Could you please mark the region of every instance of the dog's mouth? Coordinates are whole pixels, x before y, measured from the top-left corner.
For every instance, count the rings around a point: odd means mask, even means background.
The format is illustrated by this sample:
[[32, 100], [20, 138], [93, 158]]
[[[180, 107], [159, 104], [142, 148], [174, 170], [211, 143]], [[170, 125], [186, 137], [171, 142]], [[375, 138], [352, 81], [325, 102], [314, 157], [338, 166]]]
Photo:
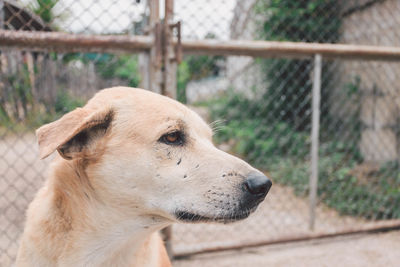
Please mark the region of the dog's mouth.
[[184, 222], [196, 223], [199, 222], [212, 222], [225, 223], [229, 223], [245, 219], [246, 218], [253, 212], [256, 210], [257, 206], [256, 206], [251, 209], [248, 209], [241, 211], [230, 213], [224, 214], [220, 214], [215, 216], [207, 215], [201, 215], [197, 213], [186, 211], [176, 211], [175, 214], [177, 220]]

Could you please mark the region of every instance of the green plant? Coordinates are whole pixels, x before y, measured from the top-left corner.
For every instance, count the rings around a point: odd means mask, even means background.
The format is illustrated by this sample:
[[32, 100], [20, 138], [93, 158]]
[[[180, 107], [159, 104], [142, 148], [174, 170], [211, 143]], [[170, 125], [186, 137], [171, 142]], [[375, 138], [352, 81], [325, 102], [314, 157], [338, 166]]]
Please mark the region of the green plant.
[[340, 7], [338, 1], [332, 0], [302, 0], [298, 1], [286, 0], [259, 0], [255, 7], [255, 11], [263, 20], [259, 21], [262, 27], [262, 31], [260, 31], [260, 37], [271, 40], [290, 41], [319, 42], [333, 42], [337, 40], [338, 36], [338, 30], [340, 26]]
[[[0, 132], [3, 131], [7, 132], [6, 128], [7, 129], [12, 129], [17, 132], [22, 132], [34, 129], [43, 124], [51, 122], [60, 117], [66, 113], [71, 111], [76, 108], [83, 106], [84, 100], [74, 97], [66, 91], [62, 90], [57, 91], [56, 99], [54, 104], [54, 108], [47, 110], [44, 107], [45, 103], [38, 103], [34, 110], [32, 107], [32, 105], [29, 101], [28, 109], [23, 119], [18, 120], [11, 117], [10, 118], [6, 111], [4, 115], [0, 113]], [[20, 99], [19, 97], [14, 99]], [[8, 116], [5, 118], [2, 116]]]
[[224, 59], [220, 56], [213, 56], [202, 55], [198, 56], [188, 56], [185, 60], [187, 63], [189, 75], [189, 79], [192, 80], [196, 80], [207, 77], [213, 76], [217, 76], [220, 70], [220, 68], [218, 65], [218, 60], [222, 60]]
[[33, 8], [33, 11], [42, 18], [43, 21], [47, 23], [51, 23], [52, 22], [54, 18], [54, 14], [53, 9], [55, 5], [60, 1], [58, 0], [35, 0], [36, 7]]
[[138, 58], [127, 55], [118, 56], [107, 54], [100, 55], [96, 54], [87, 54], [83, 57], [83, 61], [94, 60], [97, 72], [105, 79], [118, 78], [127, 81], [129, 86], [134, 87], [138, 87], [140, 80], [138, 68]]
[[218, 130], [215, 135], [217, 142], [225, 142], [231, 139], [235, 139], [234, 151], [244, 156], [254, 164], [261, 167], [274, 161], [279, 157], [283, 157], [288, 154], [292, 156], [303, 157], [307, 154], [307, 148], [309, 144], [308, 134], [294, 130], [290, 124], [265, 117], [257, 116], [257, 111], [262, 103], [254, 100], [250, 100], [239, 94], [230, 93], [227, 97], [214, 101], [210, 103], [211, 113], [213, 119], [223, 118], [226, 123], [226, 125]]
[[14, 74], [4, 75], [3, 79], [4, 85], [4, 89], [2, 92], [0, 103], [0, 125], [4, 126], [6, 124], [18, 122], [25, 119], [34, 108], [33, 98], [31, 88], [31, 83], [29, 77], [29, 72], [27, 67], [24, 63]]
[[[299, 1], [285, 0], [259, 0], [255, 6], [255, 13], [261, 18], [258, 22], [259, 28], [258, 32], [259, 38], [267, 40], [311, 42], [336, 42], [339, 36], [340, 18], [338, 1], [330, 0], [303, 0]], [[266, 59], [264, 60], [258, 60], [265, 74], [266, 88], [263, 98], [265, 103], [260, 111], [265, 116], [275, 112], [283, 115], [277, 116], [275, 114], [272, 116], [285, 121], [290, 124], [296, 129], [303, 130], [310, 126], [310, 119], [304, 119], [304, 115], [309, 111], [311, 104], [310, 99], [308, 95], [311, 90], [312, 85], [310, 79], [313, 64], [311, 60]], [[330, 79], [331, 72], [322, 71], [322, 83]], [[327, 99], [330, 88], [323, 85], [322, 100]], [[325, 69], [329, 63], [324, 63]]]
[[56, 99], [54, 107], [56, 114], [61, 115], [69, 112], [75, 109], [75, 108], [83, 106], [84, 102], [82, 99], [75, 98], [70, 95], [67, 91], [63, 90], [59, 90], [57, 93]]
[[[178, 65], [177, 78], [177, 92], [178, 100], [186, 104], [186, 87], [188, 83], [193, 80], [197, 80], [209, 77], [214, 77], [219, 75], [221, 69], [220, 62], [224, 62], [225, 58], [221, 56], [194, 55], [193, 55], [189, 55], [184, 57], [182, 62]], [[215, 39], [216, 35], [212, 33], [207, 33], [204, 39]]]
[[187, 61], [183, 60], [178, 66], [177, 73], [177, 100], [183, 103], [186, 103], [186, 88], [187, 84], [190, 80], [190, 74], [188, 65]]

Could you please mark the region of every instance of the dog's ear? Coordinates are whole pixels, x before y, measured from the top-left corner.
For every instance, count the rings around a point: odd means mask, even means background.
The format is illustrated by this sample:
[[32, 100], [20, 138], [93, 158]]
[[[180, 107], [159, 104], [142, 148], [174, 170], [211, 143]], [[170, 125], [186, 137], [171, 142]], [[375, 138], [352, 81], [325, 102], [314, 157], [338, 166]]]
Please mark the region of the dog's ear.
[[110, 108], [106, 108], [100, 111], [96, 110], [92, 110], [85, 108], [78, 108], [66, 114], [58, 120], [43, 126], [36, 130], [40, 153], [40, 158], [44, 159], [56, 150], [57, 150], [62, 157], [66, 159], [71, 159], [84, 156], [90, 149], [92, 149], [98, 139], [104, 135], [110, 126], [113, 116], [113, 110]]

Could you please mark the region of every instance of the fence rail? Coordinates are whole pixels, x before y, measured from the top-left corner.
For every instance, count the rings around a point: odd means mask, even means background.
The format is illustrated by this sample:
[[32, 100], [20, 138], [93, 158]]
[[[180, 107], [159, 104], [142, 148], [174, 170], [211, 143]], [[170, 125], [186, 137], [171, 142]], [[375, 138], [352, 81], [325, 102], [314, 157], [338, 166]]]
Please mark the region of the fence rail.
[[332, 59], [351, 59], [395, 61], [400, 60], [400, 47], [393, 47], [345, 44], [304, 43], [300, 42], [255, 41], [242, 41], [238, 40], [220, 41], [209, 40], [195, 41], [190, 41], [182, 40], [182, 44], [183, 52], [189, 54], [222, 55], [230, 55], [272, 58], [282, 57], [297, 58], [311, 57], [318, 53], [325, 58]]
[[110, 35], [94, 35], [76, 34], [56, 32], [42, 32], [18, 31], [0, 30], [0, 47], [9, 47], [29, 50], [34, 51], [72, 52], [99, 52], [104, 53], [108, 52], [112, 53], [117, 52], [127, 52], [132, 53], [143, 52], [147, 52], [151, 49], [153, 41], [151, 37], [147, 36]]
[[[396, 61], [400, 60], [400, 47], [341, 44], [307, 43], [295, 42], [258, 41], [240, 40], [231, 40], [227, 41], [209, 40], [196, 41], [190, 40], [181, 40], [182, 49], [185, 54], [243, 56], [274, 58], [280, 57], [297, 58], [311, 57], [318, 54], [327, 59], [338, 59]], [[96, 35], [73, 34], [69, 33], [51, 32], [40, 32], [18, 31], [0, 30], [0, 47], [12, 47], [30, 50], [45, 50], [59, 52], [114, 52], [118, 51], [135, 53], [140, 52], [149, 52], [153, 45], [153, 38], [149, 36]], [[172, 43], [176, 46], [178, 43], [176, 40]]]

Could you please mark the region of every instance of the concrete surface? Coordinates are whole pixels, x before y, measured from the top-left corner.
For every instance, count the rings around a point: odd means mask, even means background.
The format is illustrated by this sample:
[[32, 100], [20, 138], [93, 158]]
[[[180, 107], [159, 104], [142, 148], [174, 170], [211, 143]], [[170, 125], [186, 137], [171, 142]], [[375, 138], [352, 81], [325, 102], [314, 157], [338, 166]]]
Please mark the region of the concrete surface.
[[184, 267], [199, 266], [203, 267], [244, 266], [249, 266], [253, 267], [262, 266], [272, 266], [277, 267], [281, 266], [312, 267], [334, 267], [338, 266], [345, 267], [370, 267], [390, 267], [400, 266], [400, 231], [393, 231], [384, 233], [372, 234], [356, 235], [344, 237], [338, 237], [314, 241], [301, 242], [282, 245], [274, 245], [235, 251], [212, 253], [194, 256], [187, 259], [177, 260], [173, 262], [173, 266], [178, 267]]

